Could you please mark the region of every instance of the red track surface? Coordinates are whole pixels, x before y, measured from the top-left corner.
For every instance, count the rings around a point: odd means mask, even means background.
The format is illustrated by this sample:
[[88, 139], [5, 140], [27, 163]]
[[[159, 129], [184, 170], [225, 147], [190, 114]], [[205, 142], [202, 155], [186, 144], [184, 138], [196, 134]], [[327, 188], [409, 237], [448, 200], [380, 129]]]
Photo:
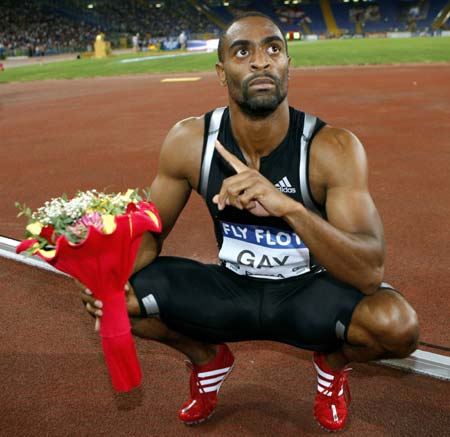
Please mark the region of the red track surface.
[[[237, 367], [221, 391], [221, 404], [212, 421], [193, 429], [185, 428], [176, 417], [176, 411], [187, 395], [188, 375], [183, 371], [182, 357], [159, 345], [138, 340], [136, 345], [145, 376], [142, 388], [129, 394], [114, 394], [107, 375], [98, 338], [70, 280], [0, 258], [2, 304], [0, 308], [0, 376], [3, 388], [0, 394], [0, 435], [139, 435], [284, 436], [324, 434], [312, 420], [312, 401], [315, 388], [309, 353], [273, 343], [243, 343], [232, 345], [237, 357]], [[290, 104], [357, 133], [367, 150], [371, 172], [371, 188], [385, 225], [388, 252], [386, 280], [398, 287], [419, 312], [423, 341], [449, 347], [450, 324], [448, 303], [450, 243], [450, 123], [450, 64], [440, 65], [293, 70], [290, 86]], [[0, 234], [19, 239], [23, 234], [24, 223], [16, 219], [15, 200], [37, 207], [50, 197], [90, 188], [114, 190], [147, 186], [153, 178], [160, 145], [171, 125], [180, 119], [226, 104], [226, 97], [212, 74], [202, 74], [201, 82], [160, 84], [160, 76], [145, 76], [0, 85], [0, 115], [1, 179]], [[353, 398], [352, 415], [345, 435], [388, 436], [445, 435], [450, 428], [449, 384], [373, 365], [355, 365], [351, 380]], [[214, 261], [216, 253], [209, 220], [199, 198], [194, 195], [166, 245], [166, 253], [193, 257], [205, 261]]]

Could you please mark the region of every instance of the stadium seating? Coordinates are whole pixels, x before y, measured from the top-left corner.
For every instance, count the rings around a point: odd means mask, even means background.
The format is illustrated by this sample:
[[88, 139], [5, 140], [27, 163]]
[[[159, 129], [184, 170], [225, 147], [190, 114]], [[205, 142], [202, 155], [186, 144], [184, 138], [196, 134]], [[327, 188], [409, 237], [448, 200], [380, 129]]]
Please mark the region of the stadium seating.
[[[156, 43], [174, 41], [183, 30], [190, 38], [201, 34], [218, 35], [221, 29], [238, 14], [250, 10], [257, 10], [271, 17], [285, 32], [300, 31], [322, 35], [329, 34], [319, 0], [306, 0], [295, 3], [291, 0], [204, 0], [124, 0], [116, 3], [106, 0], [94, 0], [90, 6], [89, 0], [24, 0], [20, 2], [13, 0], [2, 0], [0, 8], [0, 55], [37, 55], [66, 52], [76, 52], [89, 50], [98, 34], [103, 31], [114, 49], [119, 47], [119, 41], [127, 41], [130, 47], [132, 36], [138, 34], [141, 48]], [[386, 0], [348, 1], [330, 0], [329, 4], [338, 28], [345, 34], [414, 30], [419, 32], [429, 31], [438, 14], [449, 0], [396, 1]], [[376, 20], [362, 20], [358, 29], [354, 20], [350, 19], [351, 11], [358, 7], [363, 10], [372, 5], [378, 5], [380, 18]], [[420, 5], [420, 15], [417, 20], [411, 20], [411, 6]]]
[[176, 39], [182, 31], [190, 34], [201, 33], [211, 33], [218, 34], [219, 28], [209, 21], [204, 15], [199, 13], [189, 2], [181, 2], [174, 0], [165, 0], [160, 2], [140, 0], [129, 0], [118, 2], [99, 0], [92, 2], [93, 7], [88, 7], [89, 3], [81, 0], [34, 0], [24, 0], [20, 2], [13, 0], [2, 0], [0, 8], [0, 20], [2, 24], [0, 31], [0, 41], [4, 47], [4, 51], [7, 56], [28, 54], [29, 55], [84, 51], [92, 45], [98, 33], [104, 32], [115, 47], [119, 47], [119, 38], [125, 36], [131, 42], [131, 36], [140, 33], [141, 44], [147, 44], [150, 40], [159, 40]]

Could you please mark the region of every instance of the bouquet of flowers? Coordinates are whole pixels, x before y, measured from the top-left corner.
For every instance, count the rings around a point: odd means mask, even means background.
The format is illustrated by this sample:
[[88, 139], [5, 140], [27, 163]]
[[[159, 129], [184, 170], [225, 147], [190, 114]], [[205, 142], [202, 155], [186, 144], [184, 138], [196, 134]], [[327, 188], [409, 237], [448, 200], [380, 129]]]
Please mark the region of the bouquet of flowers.
[[141, 384], [142, 375], [131, 334], [131, 329], [126, 306], [124, 288], [132, 270], [137, 252], [144, 232], [161, 232], [162, 226], [156, 206], [148, 200], [143, 200], [136, 190], [129, 189], [125, 194], [107, 194], [93, 190], [78, 193], [71, 200], [65, 195], [47, 202], [34, 212], [24, 205], [16, 204], [21, 210], [19, 215], [25, 215], [28, 219], [26, 239], [17, 246], [17, 253], [24, 252], [40, 257], [58, 269], [72, 276], [87, 286], [95, 297], [103, 301], [103, 314], [100, 332], [104, 354], [114, 388], [118, 391], [128, 391]]

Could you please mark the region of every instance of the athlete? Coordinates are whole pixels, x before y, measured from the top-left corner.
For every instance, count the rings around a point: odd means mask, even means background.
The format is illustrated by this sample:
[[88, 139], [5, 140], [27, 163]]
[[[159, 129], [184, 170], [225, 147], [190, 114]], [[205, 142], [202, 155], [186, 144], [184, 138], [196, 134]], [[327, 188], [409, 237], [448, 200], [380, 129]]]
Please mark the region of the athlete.
[[[262, 339], [282, 342], [313, 351], [313, 364], [317, 372], [317, 391], [314, 404], [314, 417], [327, 430], [338, 430], [344, 426], [348, 412], [347, 364], [389, 357], [404, 357], [416, 350], [419, 333], [416, 313], [401, 294], [383, 282], [385, 250], [382, 223], [368, 190], [366, 154], [359, 140], [348, 131], [330, 126], [313, 116], [290, 107], [287, 98], [290, 59], [283, 33], [271, 19], [258, 13], [249, 13], [234, 20], [227, 28], [220, 39], [216, 69], [220, 83], [228, 88], [229, 106], [179, 122], [170, 131], [162, 147], [157, 174], [151, 188], [152, 199], [159, 209], [164, 229], [162, 237], [145, 234], [126, 296], [133, 334], [165, 343], [184, 353], [191, 360], [190, 398], [180, 409], [179, 418], [187, 424], [196, 424], [209, 418], [216, 407], [218, 390], [235, 363], [227, 342]], [[220, 265], [206, 265], [193, 260], [173, 257], [158, 257], [162, 242], [174, 225], [194, 189], [204, 198], [212, 218], [219, 248]], [[101, 316], [101, 304], [86, 291], [81, 294], [90, 314]]]

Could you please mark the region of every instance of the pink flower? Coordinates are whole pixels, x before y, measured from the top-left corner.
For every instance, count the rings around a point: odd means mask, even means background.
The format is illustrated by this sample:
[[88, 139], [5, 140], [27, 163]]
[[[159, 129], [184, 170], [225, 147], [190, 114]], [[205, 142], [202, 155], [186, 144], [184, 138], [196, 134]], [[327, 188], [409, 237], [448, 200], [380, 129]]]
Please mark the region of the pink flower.
[[68, 230], [75, 235], [79, 237], [83, 237], [84, 238], [86, 231], [86, 226], [80, 221], [82, 220], [78, 220], [74, 225], [68, 226]]
[[92, 213], [87, 213], [73, 225], [68, 226], [68, 230], [76, 236], [81, 238], [85, 238], [87, 232], [88, 226], [92, 226], [102, 232], [103, 226], [102, 215], [97, 212]]
[[88, 213], [82, 217], [80, 221], [86, 228], [90, 226], [94, 226], [97, 230], [102, 231], [103, 227], [102, 215], [97, 212], [92, 212], [94, 213]]

